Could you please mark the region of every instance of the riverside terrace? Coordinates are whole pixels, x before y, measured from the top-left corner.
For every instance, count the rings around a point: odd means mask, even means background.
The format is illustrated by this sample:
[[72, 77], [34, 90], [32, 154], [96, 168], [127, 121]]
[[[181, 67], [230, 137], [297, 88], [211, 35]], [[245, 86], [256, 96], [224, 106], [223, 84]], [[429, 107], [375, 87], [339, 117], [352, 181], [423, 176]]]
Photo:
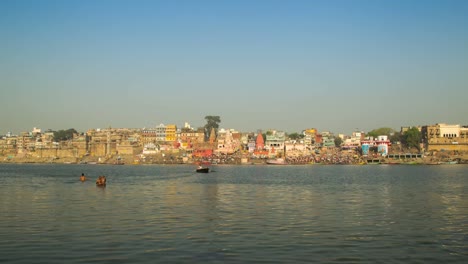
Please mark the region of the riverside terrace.
[[[177, 153], [161, 153], [150, 155], [123, 155], [103, 157], [98, 157], [86, 156], [81, 159], [70, 157], [66, 157], [42, 158], [29, 155], [0, 155], [0, 163], [44, 163], [67, 164], [113, 164], [117, 165], [158, 164], [189, 164], [202, 163], [239, 165], [243, 164], [260, 165], [266, 164], [268, 157], [257, 157], [244, 155], [239, 152], [232, 154], [214, 154], [202, 157], [194, 157], [184, 152]], [[304, 155], [294, 156], [285, 156], [286, 163], [292, 165], [319, 164], [354, 164], [358, 165], [371, 164], [438, 164], [443, 162], [454, 161], [460, 164], [468, 164], [468, 154], [464, 153], [446, 152], [433, 153], [427, 156], [419, 154], [392, 154], [383, 158], [377, 152], [367, 156], [363, 156], [358, 152], [348, 150], [344, 151], [337, 149], [328, 149], [319, 153], [312, 153]]]

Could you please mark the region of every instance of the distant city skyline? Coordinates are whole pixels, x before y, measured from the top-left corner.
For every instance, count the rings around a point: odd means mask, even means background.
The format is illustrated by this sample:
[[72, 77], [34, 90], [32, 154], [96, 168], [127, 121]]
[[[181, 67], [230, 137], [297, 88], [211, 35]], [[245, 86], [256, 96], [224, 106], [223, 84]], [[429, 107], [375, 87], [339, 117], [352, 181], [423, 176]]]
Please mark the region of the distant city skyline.
[[29, 131], [34, 127], [57, 130], [72, 128], [82, 132], [92, 128], [123, 127], [133, 128], [154, 127], [161, 123], [182, 125], [188, 121], [193, 127], [204, 126], [206, 115], [220, 115], [220, 127], [246, 131], [276, 129], [291, 133], [312, 127], [322, 131], [349, 134], [356, 129], [366, 131], [381, 127], [388, 127], [398, 130], [402, 126], [428, 125], [438, 123], [468, 125], [468, 5], [468, 1], [372, 1], [368, 0], [350, 1], [123, 1], [40, 1], [0, 1], [0, 107], [0, 133]]

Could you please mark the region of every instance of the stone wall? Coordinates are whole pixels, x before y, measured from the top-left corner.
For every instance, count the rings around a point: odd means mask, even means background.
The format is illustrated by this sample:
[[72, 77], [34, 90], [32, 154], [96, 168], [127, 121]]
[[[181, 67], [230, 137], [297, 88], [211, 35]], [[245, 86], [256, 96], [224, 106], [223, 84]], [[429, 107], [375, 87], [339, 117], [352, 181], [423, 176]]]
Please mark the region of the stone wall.
[[89, 148], [89, 154], [92, 156], [101, 156], [112, 155], [117, 154], [117, 144], [115, 143], [110, 143], [110, 150], [107, 150], [107, 143], [91, 143], [93, 144], [89, 144], [88, 150]]
[[33, 152], [29, 153], [35, 156], [41, 158], [52, 158], [56, 157], [61, 158], [74, 158], [78, 157], [78, 152], [76, 148], [65, 148], [59, 149], [53, 148], [55, 149], [49, 148], [51, 149], [38, 149]]
[[142, 151], [143, 150], [141, 146], [137, 146], [124, 144], [119, 144], [121, 145], [117, 145], [117, 151], [119, 155], [133, 155], [140, 154]]
[[439, 143], [441, 144], [428, 144], [427, 149], [429, 151], [439, 151], [443, 150], [448, 151], [455, 151], [464, 152], [468, 151], [468, 144], [464, 143], [454, 144], [445, 144]]

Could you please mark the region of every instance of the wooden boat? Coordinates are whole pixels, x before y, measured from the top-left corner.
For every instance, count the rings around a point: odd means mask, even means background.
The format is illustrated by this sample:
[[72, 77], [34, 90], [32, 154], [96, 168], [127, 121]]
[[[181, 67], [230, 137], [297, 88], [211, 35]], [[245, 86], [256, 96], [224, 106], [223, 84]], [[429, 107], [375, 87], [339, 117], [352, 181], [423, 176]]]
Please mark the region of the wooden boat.
[[199, 173], [208, 173], [209, 171], [209, 167], [200, 167], [196, 169], [196, 172]]
[[394, 165], [400, 165], [403, 163], [396, 161], [390, 161], [392, 162], [387, 162], [381, 164]]
[[287, 163], [284, 159], [280, 158], [276, 159], [270, 159], [266, 161], [266, 164], [271, 165], [287, 165]]
[[122, 157], [118, 157], [114, 162], [114, 165], [124, 165], [124, 161], [120, 158]]
[[458, 161], [447, 161], [445, 162], [438, 162], [438, 164], [443, 165], [449, 165], [458, 164]]

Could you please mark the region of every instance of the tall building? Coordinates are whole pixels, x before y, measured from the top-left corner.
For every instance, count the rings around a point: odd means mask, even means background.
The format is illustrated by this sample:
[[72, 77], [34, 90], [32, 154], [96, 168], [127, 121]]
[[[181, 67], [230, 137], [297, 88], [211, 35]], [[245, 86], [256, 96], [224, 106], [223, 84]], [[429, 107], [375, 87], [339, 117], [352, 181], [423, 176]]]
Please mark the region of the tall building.
[[303, 131], [304, 137], [304, 143], [306, 146], [310, 146], [314, 144], [315, 144], [315, 140], [317, 132], [318, 131], [314, 128], [310, 128]]
[[159, 142], [164, 142], [166, 139], [166, 127], [165, 125], [161, 123], [160, 125], [155, 128], [156, 134], [156, 141]]
[[265, 147], [263, 136], [260, 130], [257, 135], [256, 142], [256, 149], [259, 150], [263, 150]]
[[177, 137], [176, 135], [177, 129], [176, 125], [172, 124], [168, 125], [166, 125], [165, 134], [165, 141], [168, 142], [172, 142], [176, 141]]

